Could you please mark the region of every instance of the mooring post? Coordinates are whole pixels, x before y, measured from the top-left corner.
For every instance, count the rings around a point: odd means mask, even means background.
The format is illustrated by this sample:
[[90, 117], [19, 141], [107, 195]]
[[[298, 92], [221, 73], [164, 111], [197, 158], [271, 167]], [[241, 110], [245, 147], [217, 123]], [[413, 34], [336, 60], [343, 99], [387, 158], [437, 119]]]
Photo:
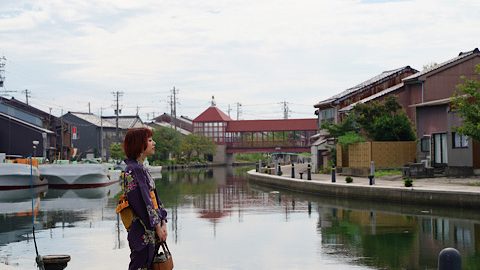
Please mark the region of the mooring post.
[[438, 262], [438, 270], [461, 270], [461, 256], [458, 250], [457, 250], [453, 248], [445, 248], [439, 253]]
[[336, 181], [336, 170], [335, 166], [332, 166], [331, 173], [331, 179], [332, 183], [335, 183]]
[[374, 176], [375, 172], [375, 168], [374, 161], [371, 161], [370, 166], [370, 173], [368, 177], [369, 179], [369, 183], [370, 185], [374, 185], [375, 184], [375, 180]]
[[291, 178], [295, 178], [295, 168], [294, 163], [292, 163], [291, 170]]
[[307, 166], [307, 180], [312, 180], [311, 175], [311, 166], [310, 162]]

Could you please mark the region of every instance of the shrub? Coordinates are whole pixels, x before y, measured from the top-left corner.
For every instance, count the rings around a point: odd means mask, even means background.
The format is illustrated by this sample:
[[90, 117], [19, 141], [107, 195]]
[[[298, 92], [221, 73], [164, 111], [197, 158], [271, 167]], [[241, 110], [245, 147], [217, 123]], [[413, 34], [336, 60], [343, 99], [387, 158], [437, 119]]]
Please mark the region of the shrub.
[[407, 177], [408, 178], [404, 178], [404, 186], [407, 187], [412, 187], [413, 185], [413, 180], [411, 178]]
[[353, 178], [351, 176], [347, 176], [345, 179], [346, 183], [352, 183], [353, 182]]

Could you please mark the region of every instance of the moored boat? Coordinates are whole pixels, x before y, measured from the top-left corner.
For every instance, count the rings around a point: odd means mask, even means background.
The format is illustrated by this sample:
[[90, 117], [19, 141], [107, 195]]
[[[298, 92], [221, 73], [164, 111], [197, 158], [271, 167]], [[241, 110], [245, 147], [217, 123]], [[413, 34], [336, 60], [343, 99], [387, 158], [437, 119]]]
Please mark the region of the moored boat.
[[162, 178], [162, 172], [161, 174], [162, 168], [162, 166], [152, 166], [148, 165], [146, 167], [152, 177], [152, 178], [157, 179]]
[[105, 186], [115, 183], [119, 180], [109, 176], [108, 168], [100, 164], [47, 164], [39, 166], [40, 174], [40, 178], [47, 179], [50, 187], [59, 188], [69, 188], [67, 189], [98, 187]]
[[47, 185], [48, 183], [46, 179], [39, 179], [39, 171], [36, 166], [32, 166], [28, 164], [14, 163], [0, 163], [0, 190], [23, 189], [30, 188], [32, 183], [34, 187], [39, 186]]

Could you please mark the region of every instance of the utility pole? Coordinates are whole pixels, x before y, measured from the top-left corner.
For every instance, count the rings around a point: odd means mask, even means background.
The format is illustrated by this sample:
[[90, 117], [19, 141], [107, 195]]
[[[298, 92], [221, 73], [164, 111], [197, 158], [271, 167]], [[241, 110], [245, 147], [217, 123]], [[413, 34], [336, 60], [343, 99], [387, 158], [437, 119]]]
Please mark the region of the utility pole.
[[288, 102], [285, 101], [281, 103], [283, 106], [283, 117], [284, 119], [288, 119], [289, 113], [290, 111], [288, 107]]
[[100, 132], [100, 152], [101, 158], [103, 161], [104, 156], [104, 152], [103, 137], [103, 109], [101, 106], [100, 111], [100, 123], [101, 127]]
[[140, 108], [137, 104], [136, 109], [136, 116], [140, 115], [139, 114], [139, 110]]
[[231, 108], [230, 104], [228, 104], [228, 108], [227, 113], [228, 111], [228, 116], [230, 117]]
[[29, 97], [31, 97], [31, 91], [27, 89], [26, 89], [21, 92], [24, 93], [25, 93], [26, 104], [29, 105]]
[[[3, 55], [1, 58], [0, 56], [0, 97], [3, 95], [8, 95], [8, 93], [9, 93], [18, 92], [16, 91], [7, 91], [4, 87], [5, 75], [5, 71], [6, 59]], [[1, 98], [0, 100], [0, 104], [2, 102]]]
[[177, 99], [176, 95], [179, 93], [179, 89], [177, 89], [176, 90], [175, 85], [172, 90], [172, 96], [173, 100], [171, 101], [172, 105], [172, 115], [173, 119], [172, 120], [175, 130], [177, 130], [176, 119], [176, 109]]
[[119, 119], [119, 115], [121, 112], [120, 106], [119, 103], [119, 99], [123, 94], [123, 92], [117, 91], [111, 93], [114, 95], [115, 101], [115, 108], [117, 108], [113, 111], [115, 111], [116, 119], [116, 142], [120, 142], [119, 130], [118, 123]]
[[91, 114], [91, 111], [90, 102], [88, 102], [88, 113]]
[[239, 120], [239, 117], [241, 113], [241, 108], [242, 104], [238, 102], [236, 104], [236, 120]]
[[1, 57], [0, 58], [0, 88], [3, 88], [5, 79], [5, 70], [4, 68], [6, 63], [4, 62], [6, 62], [6, 58], [3, 56]]
[[63, 115], [63, 107], [61, 110], [61, 118], [60, 116], [61, 122], [61, 142], [60, 157], [61, 161], [63, 158], [63, 154], [64, 138], [64, 132]]

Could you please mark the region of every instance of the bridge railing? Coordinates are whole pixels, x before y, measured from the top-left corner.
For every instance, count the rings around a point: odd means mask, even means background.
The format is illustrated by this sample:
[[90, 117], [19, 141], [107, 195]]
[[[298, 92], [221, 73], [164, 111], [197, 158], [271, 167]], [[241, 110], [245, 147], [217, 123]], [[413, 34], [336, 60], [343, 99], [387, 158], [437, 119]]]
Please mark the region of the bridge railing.
[[228, 142], [226, 143], [227, 147], [232, 148], [260, 148], [281, 147], [307, 147], [309, 146], [307, 141], [245, 141], [241, 142]]

